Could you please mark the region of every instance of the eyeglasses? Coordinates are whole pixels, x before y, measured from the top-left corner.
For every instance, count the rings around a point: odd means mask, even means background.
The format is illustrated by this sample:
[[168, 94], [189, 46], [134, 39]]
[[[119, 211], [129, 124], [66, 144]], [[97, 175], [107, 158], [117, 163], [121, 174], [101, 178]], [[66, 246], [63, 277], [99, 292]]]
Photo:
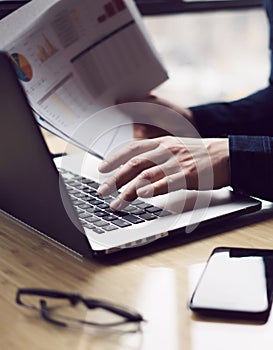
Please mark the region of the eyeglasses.
[[[55, 290], [37, 289], [30, 289], [24, 288], [22, 289], [18, 289], [16, 297], [16, 303], [29, 309], [35, 310], [39, 312], [43, 319], [53, 324], [64, 327], [73, 326], [86, 325], [100, 327], [115, 327], [130, 324], [138, 325], [138, 328], [133, 330], [134, 332], [139, 330], [139, 325], [144, 319], [138, 312], [106, 301], [82, 297], [79, 293], [67, 293]], [[102, 313], [94, 313], [89, 320], [88, 310], [94, 310], [107, 311]], [[84, 313], [82, 310], [78, 310], [78, 308], [84, 308]]]

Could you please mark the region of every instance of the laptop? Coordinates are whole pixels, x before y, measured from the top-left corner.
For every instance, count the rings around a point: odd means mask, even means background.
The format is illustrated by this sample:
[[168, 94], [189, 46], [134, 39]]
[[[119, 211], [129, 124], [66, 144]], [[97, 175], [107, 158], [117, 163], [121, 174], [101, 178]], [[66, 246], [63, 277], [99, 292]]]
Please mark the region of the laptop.
[[136, 200], [121, 212], [112, 212], [109, 205], [117, 193], [105, 198], [98, 197], [97, 191], [100, 174], [96, 171], [101, 160], [90, 153], [83, 152], [59, 158], [54, 162], [45, 142], [22, 87], [18, 80], [10, 59], [5, 53], [0, 52], [0, 66], [1, 74], [0, 85], [1, 125], [0, 129], [1, 147], [1, 168], [0, 175], [1, 211], [31, 228], [56, 243], [82, 256], [90, 258], [97, 255], [103, 255], [135, 247], [174, 235], [190, 235], [200, 226], [258, 210], [262, 207], [260, 201], [252, 198], [235, 194], [227, 188], [214, 191], [189, 191], [181, 190], [151, 199], [150, 201]]

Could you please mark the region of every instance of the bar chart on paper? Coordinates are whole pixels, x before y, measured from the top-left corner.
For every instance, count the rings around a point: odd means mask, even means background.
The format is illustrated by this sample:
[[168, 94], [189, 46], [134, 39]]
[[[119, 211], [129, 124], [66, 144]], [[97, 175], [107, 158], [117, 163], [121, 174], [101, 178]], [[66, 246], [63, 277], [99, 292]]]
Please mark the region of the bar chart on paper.
[[112, 17], [118, 13], [126, 9], [126, 8], [125, 4], [123, 0], [114, 0], [107, 2], [104, 6], [104, 13], [100, 15], [97, 19], [99, 23], [105, 22], [107, 19]]

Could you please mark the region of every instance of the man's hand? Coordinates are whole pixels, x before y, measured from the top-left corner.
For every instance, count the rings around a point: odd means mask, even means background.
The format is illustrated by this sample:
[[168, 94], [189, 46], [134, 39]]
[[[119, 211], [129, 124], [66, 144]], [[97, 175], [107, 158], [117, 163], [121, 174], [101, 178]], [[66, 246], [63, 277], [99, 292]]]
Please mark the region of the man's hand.
[[189, 109], [181, 107], [157, 96], [149, 95], [147, 98], [140, 101], [119, 101], [121, 109], [125, 108], [129, 115], [133, 115], [134, 119], [134, 139], [147, 139], [170, 135], [196, 137], [195, 122], [192, 113]]
[[220, 188], [229, 184], [229, 148], [227, 139], [209, 139], [187, 138], [178, 138], [170, 136], [166, 136], [148, 140], [143, 140], [135, 141], [122, 150], [103, 161], [99, 169], [103, 174], [118, 169], [114, 176], [101, 185], [97, 192], [102, 196], [105, 196], [128, 184], [126, 188], [111, 204], [111, 208], [115, 210], [120, 210], [126, 206], [137, 197], [151, 197], [181, 189], [196, 190], [208, 190]]

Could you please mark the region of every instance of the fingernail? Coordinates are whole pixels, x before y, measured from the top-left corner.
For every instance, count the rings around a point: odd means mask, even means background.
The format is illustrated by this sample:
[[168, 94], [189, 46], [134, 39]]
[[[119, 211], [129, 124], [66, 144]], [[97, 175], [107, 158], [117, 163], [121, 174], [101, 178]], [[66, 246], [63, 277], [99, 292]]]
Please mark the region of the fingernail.
[[103, 183], [105, 184], [100, 185], [100, 187], [99, 187], [97, 192], [101, 195], [105, 195], [109, 194], [110, 187], [108, 186], [110, 185]]
[[113, 201], [112, 201], [110, 205], [111, 209], [116, 210], [116, 211], [120, 210], [124, 207], [123, 202], [124, 201], [122, 201], [118, 198], [117, 198]]
[[102, 161], [98, 168], [99, 170], [100, 171], [102, 172], [106, 171], [108, 164], [108, 162], [104, 161]]
[[146, 198], [151, 197], [153, 196], [154, 192], [153, 186], [149, 185], [148, 186], [142, 187], [138, 189], [137, 190], [137, 195], [140, 197]]

